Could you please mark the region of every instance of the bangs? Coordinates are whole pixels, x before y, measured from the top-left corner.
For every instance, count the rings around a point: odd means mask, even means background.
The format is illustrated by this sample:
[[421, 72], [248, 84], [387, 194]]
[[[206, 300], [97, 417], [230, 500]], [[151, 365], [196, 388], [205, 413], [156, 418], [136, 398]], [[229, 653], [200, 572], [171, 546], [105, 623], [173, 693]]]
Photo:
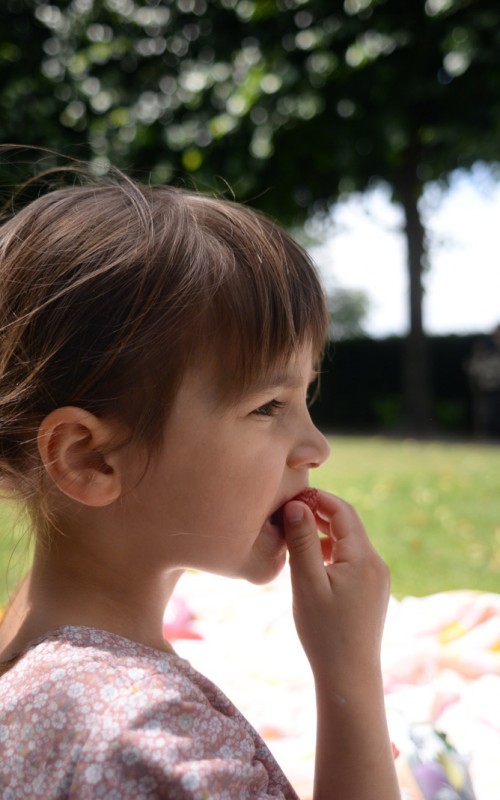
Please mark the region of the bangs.
[[42, 469], [35, 437], [40, 423], [55, 407], [78, 406], [100, 417], [114, 418], [125, 424], [130, 440], [145, 444], [151, 456], [160, 447], [165, 426], [185, 374], [204, 360], [214, 366], [215, 392], [221, 404], [232, 404], [283, 367], [305, 346], [310, 346], [317, 365], [325, 342], [328, 318], [324, 295], [313, 264], [304, 250], [268, 218], [245, 206], [168, 186], [154, 187], [138, 184], [121, 174], [108, 180], [89, 178], [72, 185], [51, 187], [1, 226], [0, 371], [6, 389], [0, 399], [2, 426], [0, 441], [0, 479], [10, 480], [19, 496], [32, 499], [34, 525], [42, 530], [45, 513]]
[[248, 208], [228, 202], [215, 200], [194, 198], [193, 211], [204, 240], [203, 253], [205, 274], [212, 277], [211, 299], [206, 305], [202, 327], [206, 336], [206, 346], [215, 363], [216, 377], [222, 403], [235, 402], [278, 368], [282, 367], [306, 344], [311, 344], [315, 368], [320, 364], [328, 327], [328, 315], [325, 298], [314, 264], [308, 255], [294, 240], [267, 218]]

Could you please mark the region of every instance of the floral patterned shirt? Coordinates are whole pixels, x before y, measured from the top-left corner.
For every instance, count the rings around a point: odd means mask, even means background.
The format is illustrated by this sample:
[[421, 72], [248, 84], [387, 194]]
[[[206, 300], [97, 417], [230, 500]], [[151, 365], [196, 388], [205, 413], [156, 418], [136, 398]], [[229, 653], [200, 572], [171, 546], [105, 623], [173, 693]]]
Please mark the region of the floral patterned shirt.
[[0, 795], [3, 800], [98, 800], [158, 800], [165, 797], [169, 800], [298, 800], [295, 793], [259, 735], [218, 688], [181, 658], [131, 641], [117, 635], [91, 628], [67, 626], [33, 645], [0, 680]]

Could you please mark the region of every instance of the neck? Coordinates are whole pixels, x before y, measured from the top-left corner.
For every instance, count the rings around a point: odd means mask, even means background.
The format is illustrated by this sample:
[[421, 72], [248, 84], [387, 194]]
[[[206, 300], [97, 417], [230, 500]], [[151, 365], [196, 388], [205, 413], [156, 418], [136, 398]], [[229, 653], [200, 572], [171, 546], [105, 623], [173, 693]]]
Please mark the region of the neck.
[[137, 567], [133, 562], [108, 564], [106, 557], [97, 559], [92, 547], [83, 548], [71, 547], [63, 536], [48, 546], [36, 546], [33, 568], [16, 593], [8, 609], [0, 630], [0, 660], [5, 661], [23, 650], [34, 640], [64, 625], [83, 625], [103, 629], [158, 649], [173, 650], [162, 636], [164, 611], [182, 571], [178, 570], [155, 572], [152, 568], [145, 574], [144, 565]]

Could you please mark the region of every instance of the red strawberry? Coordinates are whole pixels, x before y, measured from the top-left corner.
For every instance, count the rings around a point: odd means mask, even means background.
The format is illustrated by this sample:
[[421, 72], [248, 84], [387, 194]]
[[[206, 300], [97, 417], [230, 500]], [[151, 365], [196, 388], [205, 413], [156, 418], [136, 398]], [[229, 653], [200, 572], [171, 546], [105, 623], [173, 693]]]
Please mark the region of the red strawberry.
[[292, 499], [301, 501], [307, 504], [314, 514], [318, 507], [318, 490], [315, 488], [309, 488], [299, 493], [296, 497]]
[[[318, 506], [318, 490], [314, 488], [307, 488], [289, 500], [298, 500], [306, 503], [313, 513], [317, 512]], [[283, 527], [283, 506], [280, 506], [270, 517], [271, 523], [278, 526]]]

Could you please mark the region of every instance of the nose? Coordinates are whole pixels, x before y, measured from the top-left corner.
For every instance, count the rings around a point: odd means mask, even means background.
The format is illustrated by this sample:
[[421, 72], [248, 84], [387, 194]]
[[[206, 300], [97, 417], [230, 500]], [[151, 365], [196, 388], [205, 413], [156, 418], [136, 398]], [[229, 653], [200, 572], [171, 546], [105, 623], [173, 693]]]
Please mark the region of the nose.
[[330, 454], [330, 446], [326, 438], [313, 423], [308, 415], [308, 425], [295, 445], [290, 452], [288, 460], [288, 465], [293, 468], [315, 468], [321, 466], [328, 458]]

